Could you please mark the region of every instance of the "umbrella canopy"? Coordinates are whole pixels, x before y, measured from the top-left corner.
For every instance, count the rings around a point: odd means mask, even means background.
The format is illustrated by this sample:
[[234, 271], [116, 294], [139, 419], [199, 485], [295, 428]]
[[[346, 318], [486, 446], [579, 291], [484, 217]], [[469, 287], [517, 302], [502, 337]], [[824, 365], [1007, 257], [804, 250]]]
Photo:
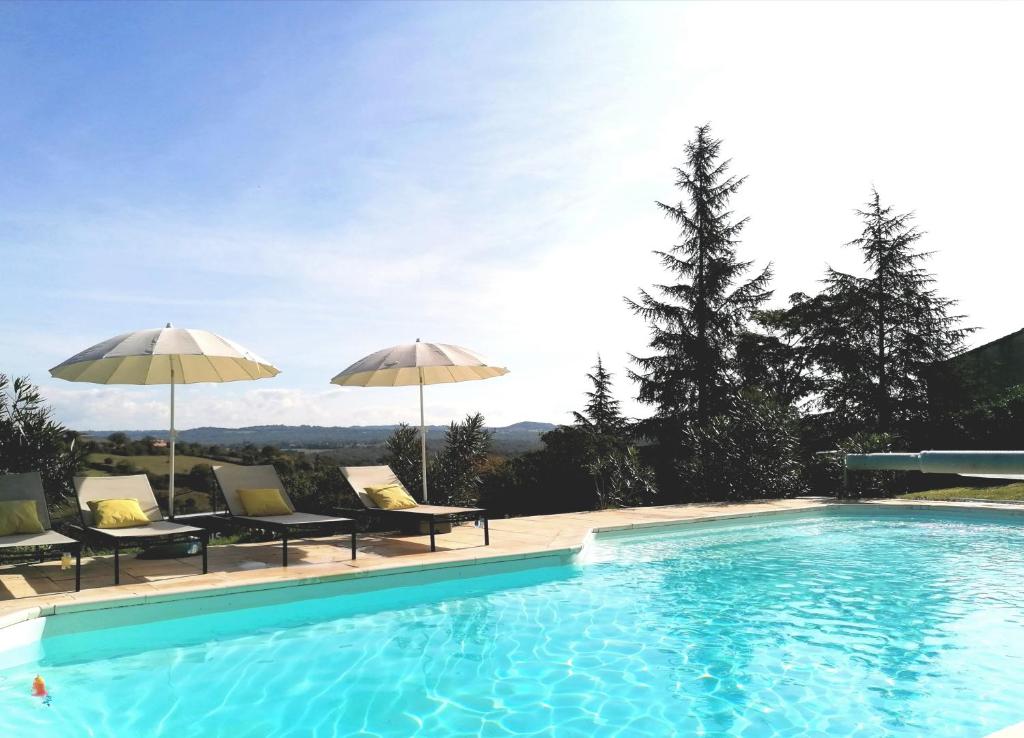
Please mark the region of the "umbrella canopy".
[[436, 384], [486, 379], [508, 373], [508, 369], [491, 365], [479, 355], [467, 349], [455, 345], [423, 342], [395, 346], [378, 351], [358, 361], [334, 377], [330, 382], [344, 386], [403, 386], [423, 384]]
[[51, 376], [69, 381], [109, 384], [183, 384], [251, 380], [276, 376], [280, 370], [243, 347], [218, 335], [202, 330], [175, 328], [168, 324], [166, 328], [142, 330], [113, 337], [84, 350], [50, 370]]
[[101, 342], [73, 356], [50, 370], [51, 376], [69, 381], [103, 384], [170, 384], [170, 452], [169, 517], [174, 518], [175, 465], [174, 388], [176, 384], [213, 383], [252, 380], [275, 377], [280, 371], [268, 362], [236, 343], [204, 330], [174, 328], [169, 322], [165, 328], [151, 329], [122, 334]]
[[507, 368], [493, 365], [473, 351], [451, 344], [420, 342], [418, 338], [415, 343], [393, 346], [373, 353], [356, 362], [334, 377], [330, 382], [343, 386], [384, 387], [419, 385], [421, 454], [423, 491], [423, 501], [428, 501], [426, 463], [427, 457], [423, 394], [423, 385], [450, 383], [486, 379], [503, 375], [509, 372]]

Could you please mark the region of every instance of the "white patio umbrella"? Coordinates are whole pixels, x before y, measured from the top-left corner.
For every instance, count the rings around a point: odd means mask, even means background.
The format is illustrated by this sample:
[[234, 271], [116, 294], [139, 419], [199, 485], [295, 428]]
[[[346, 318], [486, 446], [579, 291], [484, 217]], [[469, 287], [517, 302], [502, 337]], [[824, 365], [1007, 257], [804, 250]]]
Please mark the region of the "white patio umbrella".
[[280, 371], [268, 362], [232, 341], [203, 330], [174, 328], [169, 322], [165, 328], [142, 330], [115, 336], [80, 352], [50, 370], [51, 376], [69, 381], [103, 384], [170, 385], [170, 444], [169, 517], [174, 518], [175, 470], [175, 384], [231, 382], [275, 377]]
[[455, 345], [423, 342], [417, 339], [416, 343], [394, 346], [378, 351], [356, 362], [334, 377], [330, 382], [343, 386], [384, 387], [419, 385], [422, 480], [423, 501], [428, 502], [427, 477], [427, 447], [425, 427], [423, 385], [488, 379], [509, 373], [507, 368], [492, 365], [473, 351]]

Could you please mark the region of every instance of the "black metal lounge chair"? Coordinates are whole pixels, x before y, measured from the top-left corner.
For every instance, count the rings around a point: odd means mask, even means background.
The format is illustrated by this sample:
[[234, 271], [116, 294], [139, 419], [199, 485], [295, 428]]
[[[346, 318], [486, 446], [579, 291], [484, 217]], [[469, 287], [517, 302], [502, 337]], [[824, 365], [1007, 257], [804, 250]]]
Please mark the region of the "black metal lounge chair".
[[[189, 540], [197, 540], [201, 544], [202, 570], [205, 575], [208, 571], [207, 547], [210, 533], [205, 529], [165, 520], [146, 475], [131, 475], [127, 476], [109, 476], [75, 477], [74, 482], [78, 500], [82, 527], [70, 529], [87, 544], [114, 548], [114, 585], [120, 584], [120, 552], [122, 548], [151, 546]], [[122, 528], [96, 528], [94, 516], [88, 503], [116, 499], [135, 499], [151, 522], [147, 525]]]
[[[288, 545], [290, 537], [307, 538], [327, 537], [341, 533], [349, 533], [351, 558], [355, 560], [357, 540], [356, 521], [350, 518], [330, 516], [296, 511], [295, 506], [272, 465], [258, 466], [214, 466], [214, 472], [230, 515], [219, 519], [238, 527], [262, 530], [280, 535], [282, 539], [282, 566], [288, 566]], [[243, 489], [277, 489], [292, 513], [285, 515], [255, 516], [247, 514], [238, 492]]]
[[39, 521], [44, 531], [36, 533], [17, 533], [0, 537], [0, 554], [9, 553], [16, 549], [31, 548], [36, 549], [38, 554], [37, 560], [41, 563], [47, 551], [53, 549], [74, 554], [76, 560], [75, 569], [75, 591], [79, 591], [81, 583], [81, 558], [82, 542], [52, 530], [41, 476], [37, 471], [27, 473], [0, 475], [0, 501], [10, 502], [24, 500], [30, 500], [35, 502]]
[[411, 522], [427, 522], [430, 538], [431, 552], [436, 551], [436, 528], [439, 523], [453, 523], [469, 521], [482, 522], [485, 545], [489, 545], [489, 532], [487, 511], [479, 508], [465, 508], [420, 504], [415, 507], [397, 510], [383, 510], [375, 503], [366, 490], [370, 486], [396, 485], [405, 488], [389, 466], [357, 466], [340, 468], [356, 495], [369, 513], [383, 520], [400, 524]]

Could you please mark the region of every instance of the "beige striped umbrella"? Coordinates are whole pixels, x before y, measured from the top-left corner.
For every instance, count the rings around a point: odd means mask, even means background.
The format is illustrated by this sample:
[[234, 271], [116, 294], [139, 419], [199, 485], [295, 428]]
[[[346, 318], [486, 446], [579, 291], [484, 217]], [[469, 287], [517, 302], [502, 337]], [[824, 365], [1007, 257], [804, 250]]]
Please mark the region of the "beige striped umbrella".
[[416, 343], [394, 346], [373, 353], [356, 362], [334, 377], [330, 382], [342, 386], [387, 387], [419, 385], [422, 479], [423, 501], [428, 502], [427, 483], [427, 451], [424, 412], [423, 385], [438, 384], [486, 379], [503, 375], [509, 372], [508, 368], [492, 365], [477, 353], [461, 347], [449, 344], [422, 342], [417, 339]]
[[174, 462], [176, 433], [174, 425], [175, 384], [232, 382], [274, 377], [280, 371], [268, 362], [236, 343], [204, 330], [174, 328], [169, 322], [165, 328], [143, 330], [115, 336], [80, 352], [50, 370], [51, 376], [69, 381], [103, 384], [170, 385], [170, 452], [169, 517], [174, 518], [175, 466]]

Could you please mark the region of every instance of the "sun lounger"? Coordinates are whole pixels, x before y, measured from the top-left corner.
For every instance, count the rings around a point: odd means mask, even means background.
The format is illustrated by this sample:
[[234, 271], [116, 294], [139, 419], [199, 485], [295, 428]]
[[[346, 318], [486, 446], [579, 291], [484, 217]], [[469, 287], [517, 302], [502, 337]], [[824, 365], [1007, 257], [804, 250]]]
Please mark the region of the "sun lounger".
[[[114, 549], [114, 585], [120, 584], [120, 552], [122, 548], [135, 547], [145, 548], [151, 546], [187, 540], [198, 540], [201, 545], [203, 574], [208, 572], [207, 548], [210, 534], [205, 529], [165, 520], [146, 475], [130, 475], [126, 476], [102, 476], [76, 477], [74, 481], [82, 524], [81, 536], [88, 543]], [[96, 528], [93, 512], [88, 503], [122, 499], [136, 499], [150, 524], [121, 528]]]
[[24, 500], [34, 501], [42, 532], [28, 533], [16, 533], [0, 537], [0, 553], [9, 553], [12, 549], [33, 548], [38, 550], [38, 561], [42, 562], [46, 551], [52, 549], [73, 553], [76, 559], [75, 580], [75, 591], [79, 591], [81, 582], [81, 542], [51, 529], [51, 525], [41, 477], [37, 472], [0, 475], [0, 501], [10, 502]]
[[489, 545], [489, 533], [487, 511], [482, 509], [441, 506], [420, 504], [415, 507], [397, 510], [385, 510], [380, 508], [367, 493], [366, 488], [372, 486], [396, 485], [405, 488], [389, 466], [356, 466], [352, 467], [342, 467], [342, 471], [355, 493], [369, 513], [391, 522], [426, 522], [429, 528], [431, 551], [436, 551], [436, 527], [438, 523], [454, 523], [467, 521], [482, 522], [485, 545]]
[[[230, 515], [226, 520], [231, 524], [246, 528], [262, 530], [281, 535], [283, 548], [282, 556], [283, 566], [288, 566], [288, 545], [290, 537], [309, 538], [327, 537], [341, 533], [349, 533], [351, 558], [356, 559], [356, 521], [350, 518], [330, 516], [296, 511], [295, 506], [272, 465], [258, 466], [215, 466], [214, 471]], [[238, 491], [246, 489], [277, 489], [291, 513], [286, 515], [254, 516], [247, 514]]]

